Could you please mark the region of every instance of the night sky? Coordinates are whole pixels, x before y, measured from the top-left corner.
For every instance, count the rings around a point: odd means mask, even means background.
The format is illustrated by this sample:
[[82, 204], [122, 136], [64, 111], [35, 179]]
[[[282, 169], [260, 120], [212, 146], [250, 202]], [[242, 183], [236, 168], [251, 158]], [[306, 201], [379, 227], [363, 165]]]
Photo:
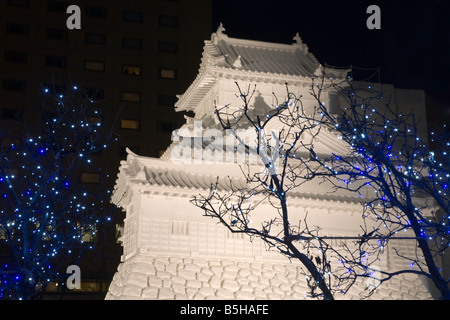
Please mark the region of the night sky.
[[[213, 0], [213, 25], [214, 31], [222, 21], [228, 35], [232, 37], [286, 43], [291, 43], [297, 31], [311, 51], [321, 63], [341, 67], [352, 65], [356, 67], [380, 70], [381, 82], [394, 84], [397, 88], [413, 88], [426, 90], [430, 111], [428, 116], [443, 120], [443, 113], [450, 117], [450, 0], [404, 1], [395, 0], [387, 1], [368, 0], [352, 1], [251, 0]], [[381, 10], [381, 30], [369, 30], [366, 26], [366, 20], [370, 15], [365, 12], [370, 4], [377, 4]], [[359, 71], [361, 79], [368, 77], [373, 74], [374, 70]], [[377, 81], [377, 77], [370, 80]]]

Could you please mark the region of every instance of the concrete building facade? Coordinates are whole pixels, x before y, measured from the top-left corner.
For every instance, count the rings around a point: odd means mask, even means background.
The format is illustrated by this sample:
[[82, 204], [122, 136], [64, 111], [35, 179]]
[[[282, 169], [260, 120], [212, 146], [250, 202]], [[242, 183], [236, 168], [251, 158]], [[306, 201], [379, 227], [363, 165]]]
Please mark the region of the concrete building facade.
[[[0, 2], [0, 123], [0, 148], [8, 148], [24, 139], [24, 126], [35, 126], [42, 117], [38, 107], [44, 92], [64, 93], [66, 88], [86, 88], [92, 95], [93, 102], [107, 109], [101, 124], [113, 131], [118, 141], [92, 157], [93, 168], [81, 168], [80, 173], [71, 183], [93, 192], [98, 192], [101, 179], [103, 187], [112, 189], [120, 160], [126, 158], [125, 146], [147, 156], [157, 157], [169, 146], [172, 130], [184, 124], [184, 116], [173, 109], [177, 94], [185, 90], [195, 78], [202, 48], [203, 39], [211, 34], [212, 6], [209, 0], [195, 1], [195, 7], [190, 0], [132, 0], [128, 1], [86, 0], [63, 1], [57, 0], [6, 0]], [[89, 291], [105, 286], [115, 270], [115, 262], [120, 259], [120, 245], [116, 244], [114, 224], [121, 225], [123, 216], [116, 215], [117, 219], [100, 239], [107, 238], [108, 245], [100, 244], [101, 249], [85, 259], [82, 266], [84, 283], [91, 282], [87, 287]], [[72, 14], [67, 12], [68, 5], [76, 5], [80, 10], [81, 29], [69, 29], [66, 22]], [[0, 249], [0, 257], [7, 262], [9, 258], [5, 244], [5, 250]], [[101, 168], [104, 175], [100, 178], [97, 168]], [[0, 248], [3, 248], [3, 239], [0, 239]]]

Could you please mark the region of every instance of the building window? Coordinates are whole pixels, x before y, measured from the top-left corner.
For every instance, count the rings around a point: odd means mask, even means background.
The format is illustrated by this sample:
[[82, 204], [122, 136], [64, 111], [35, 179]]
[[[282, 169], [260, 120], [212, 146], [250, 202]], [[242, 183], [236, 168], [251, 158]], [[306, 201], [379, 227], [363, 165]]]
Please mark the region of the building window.
[[121, 128], [124, 129], [139, 130], [140, 128], [140, 121], [138, 120], [122, 119], [121, 122]]
[[53, 12], [66, 14], [66, 11], [69, 5], [69, 3], [68, 2], [58, 1], [49, 1], [48, 4], [48, 11]]
[[30, 0], [8, 0], [8, 5], [12, 6], [28, 8], [30, 5]]
[[160, 41], [158, 45], [159, 51], [163, 52], [172, 53], [177, 53], [178, 49], [177, 43], [174, 42]]
[[5, 54], [5, 61], [8, 62], [23, 63], [27, 63], [27, 53], [21, 52], [6, 51]]
[[142, 23], [143, 21], [143, 14], [139, 12], [125, 11], [123, 11], [123, 20], [127, 22]]
[[329, 103], [328, 108], [327, 108], [331, 115], [332, 114], [339, 114], [340, 109], [339, 102], [339, 98], [338, 94], [332, 93], [330, 93], [329, 96]]
[[99, 184], [100, 182], [100, 174], [98, 173], [82, 172], [80, 175], [80, 182], [84, 183], [93, 184]]
[[45, 58], [45, 65], [51, 67], [66, 68], [67, 66], [67, 58], [65, 57], [48, 55]]
[[[90, 125], [97, 126], [102, 126], [102, 125], [104, 121], [105, 120], [101, 117], [90, 116], [89, 121]], [[98, 152], [99, 152], [103, 149], [99, 149]], [[103, 90], [102, 88], [101, 90]]]
[[178, 99], [177, 98], [175, 95], [165, 95], [161, 94], [157, 96], [157, 104], [161, 106], [174, 106]]
[[100, 88], [86, 87], [85, 90], [87, 97], [91, 100], [104, 100], [104, 89], [102, 88]]
[[8, 108], [1, 108], [0, 115], [1, 119], [4, 120], [9, 120], [22, 121], [23, 119], [24, 109]]
[[91, 44], [105, 45], [106, 43], [106, 36], [105, 34], [87, 33], [86, 32], [85, 41], [86, 43]]
[[159, 69], [159, 77], [163, 79], [176, 79], [177, 77], [177, 71], [173, 69], [172, 69], [163, 68]]
[[189, 235], [189, 222], [187, 221], [170, 221], [170, 233], [173, 235], [181, 236], [185, 236]]
[[21, 145], [21, 140], [17, 138], [5, 138], [1, 139], [1, 146], [4, 148], [13, 148]]
[[177, 17], [166, 16], [160, 15], [159, 18], [159, 24], [160, 26], [171, 27], [178, 27], [178, 24], [179, 22]]
[[8, 34], [23, 35], [28, 35], [29, 33], [29, 26], [26, 24], [19, 23], [15, 23], [7, 22], [6, 25], [6, 31]]
[[90, 71], [100, 72], [104, 72], [105, 70], [105, 63], [101, 61], [86, 60], [85, 63], [85, 70]]
[[122, 94], [122, 101], [127, 102], [132, 102], [137, 103], [141, 102], [141, 95], [139, 92], [135, 92], [123, 91]]
[[82, 241], [85, 242], [95, 242], [96, 240], [96, 233], [97, 235], [96, 225], [91, 225], [83, 226], [79, 223], [77, 223], [78, 230], [82, 236]]
[[143, 43], [142, 39], [136, 38], [123, 38], [122, 42], [122, 46], [125, 48], [134, 49], [142, 49], [143, 45]]
[[176, 126], [174, 124], [167, 122], [162, 122], [158, 121], [157, 124], [157, 132], [160, 133], [172, 133], [172, 131], [176, 129]]
[[128, 75], [140, 76], [141, 74], [141, 68], [140, 66], [132, 65], [123, 65], [122, 69], [122, 73]]
[[17, 168], [10, 168], [5, 170], [6, 177], [8, 177], [12, 179], [16, 179], [15, 178], [20, 176], [20, 170]]
[[43, 89], [45, 93], [49, 93], [58, 94], [56, 95], [64, 94], [66, 91], [66, 86], [61, 84], [47, 83], [44, 84], [44, 89]]
[[19, 91], [24, 92], [26, 88], [26, 84], [25, 81], [21, 80], [9, 79], [4, 79], [3, 82], [3, 89], [6, 90], [15, 91]]
[[86, 15], [91, 17], [102, 18], [106, 18], [107, 14], [107, 12], [106, 8], [91, 6], [87, 6], [86, 11]]
[[48, 39], [61, 40], [67, 40], [68, 36], [68, 33], [66, 29], [54, 28], [47, 28], [47, 37]]

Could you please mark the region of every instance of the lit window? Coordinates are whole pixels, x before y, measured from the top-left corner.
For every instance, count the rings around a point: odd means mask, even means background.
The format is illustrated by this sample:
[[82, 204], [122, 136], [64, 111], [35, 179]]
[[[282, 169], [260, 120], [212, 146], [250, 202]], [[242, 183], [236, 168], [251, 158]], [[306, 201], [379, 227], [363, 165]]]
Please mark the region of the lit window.
[[116, 224], [116, 243], [122, 243], [122, 238], [124, 231], [124, 229], [123, 224]]
[[138, 130], [140, 127], [140, 122], [137, 120], [122, 119], [121, 122], [121, 128], [123, 129], [127, 129]]
[[105, 64], [104, 62], [98, 61], [86, 60], [85, 63], [85, 70], [92, 71], [100, 72], [104, 72], [105, 70]]
[[97, 184], [100, 183], [100, 174], [98, 173], [94, 173], [82, 172], [80, 176], [80, 181], [83, 183]]
[[82, 237], [82, 241], [85, 242], [95, 242], [96, 238], [96, 226], [95, 224], [86, 226], [82, 226], [81, 224], [77, 222], [78, 229]]
[[131, 92], [126, 91], [122, 92], [122, 101], [127, 102], [132, 102], [137, 103], [141, 102], [141, 94], [137, 92]]
[[140, 76], [141, 74], [141, 68], [140, 66], [130, 65], [123, 65], [122, 69], [122, 73], [127, 75], [131, 75]]
[[169, 69], [163, 68], [159, 70], [159, 74], [160, 78], [167, 79], [176, 79], [177, 75], [177, 74], [176, 70], [172, 69]]

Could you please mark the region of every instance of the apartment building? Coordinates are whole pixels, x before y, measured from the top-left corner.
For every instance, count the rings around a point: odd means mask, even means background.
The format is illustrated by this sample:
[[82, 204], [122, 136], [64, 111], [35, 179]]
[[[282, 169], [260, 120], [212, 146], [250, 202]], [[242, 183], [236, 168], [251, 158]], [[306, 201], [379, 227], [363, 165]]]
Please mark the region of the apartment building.
[[[120, 162], [126, 156], [125, 147], [145, 156], [158, 157], [170, 143], [172, 130], [181, 126], [185, 121], [183, 114], [174, 112], [174, 105], [177, 100], [176, 95], [183, 93], [193, 81], [197, 73], [204, 41], [211, 35], [212, 13], [211, 0], [124, 0], [5, 0], [0, 2], [0, 140], [3, 146], [21, 137], [18, 123], [25, 121], [32, 124], [37, 113], [36, 105], [45, 90], [60, 90], [72, 86], [84, 87], [93, 94], [95, 101], [107, 107], [105, 123], [112, 124], [116, 118], [118, 142], [100, 153], [96, 160], [110, 175], [112, 188]], [[65, 23], [70, 16], [67, 12], [68, 5], [77, 5], [80, 9], [81, 29], [69, 29]], [[84, 171], [77, 183], [85, 184], [94, 189], [99, 177]], [[107, 267], [102, 272], [102, 277], [107, 277], [116, 270]], [[121, 253], [107, 253], [118, 259]]]

